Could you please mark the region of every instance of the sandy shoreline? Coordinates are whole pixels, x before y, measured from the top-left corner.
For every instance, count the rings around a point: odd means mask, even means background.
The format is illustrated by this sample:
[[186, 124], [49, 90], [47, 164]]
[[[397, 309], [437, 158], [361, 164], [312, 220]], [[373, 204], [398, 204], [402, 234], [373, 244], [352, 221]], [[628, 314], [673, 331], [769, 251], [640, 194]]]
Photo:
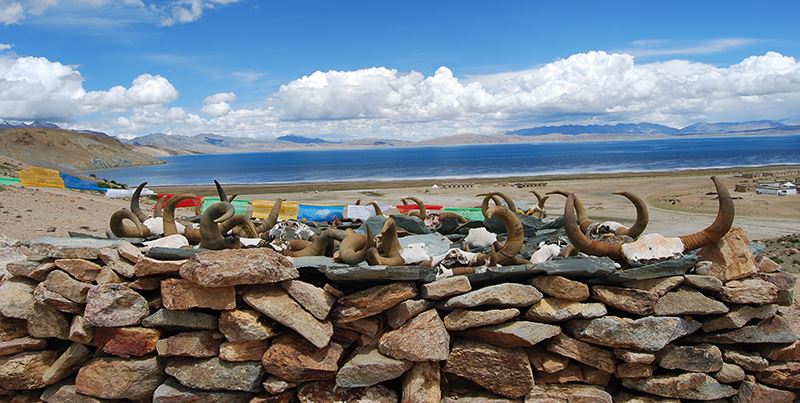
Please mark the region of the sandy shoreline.
[[[736, 224], [746, 229], [752, 239], [762, 239], [800, 232], [800, 196], [783, 197], [733, 192], [734, 184], [760, 179], [746, 179], [736, 176], [745, 173], [784, 172], [800, 172], [800, 164], [768, 167], [709, 169], [687, 171], [570, 175], [552, 175], [529, 177], [486, 178], [442, 180], [417, 180], [382, 182], [303, 183], [264, 185], [224, 185], [228, 194], [237, 193], [248, 199], [273, 199], [277, 197], [304, 203], [335, 204], [352, 204], [358, 199], [367, 202], [374, 200], [391, 205], [397, 204], [401, 197], [416, 196], [429, 204], [439, 204], [449, 207], [475, 207], [481, 202], [476, 194], [491, 191], [502, 191], [513, 197], [521, 209], [536, 202], [531, 190], [543, 192], [559, 189], [576, 192], [583, 200], [591, 217], [596, 220], [613, 220], [629, 224], [636, 218], [633, 206], [625, 199], [612, 193], [627, 190], [644, 198], [649, 206], [651, 220], [646, 232], [656, 232], [671, 236], [693, 232], [708, 225], [717, 211], [710, 176], [717, 175], [731, 191], [736, 205]], [[27, 189], [11, 185], [0, 190], [0, 235], [22, 240], [48, 235], [65, 236], [69, 230], [103, 235], [108, 226], [108, 219], [115, 210], [128, 205], [128, 200], [110, 200], [97, 193], [60, 189]], [[215, 190], [210, 178], [208, 186], [153, 187], [159, 193], [194, 193], [200, 195], [215, 195]], [[555, 195], [546, 201], [546, 208], [551, 216], [562, 215], [565, 198]], [[466, 188], [430, 188], [434, 183], [472, 185]], [[516, 187], [517, 183], [540, 183], [541, 187]], [[143, 206], [152, 207], [152, 201], [144, 201]], [[54, 232], [47, 232], [48, 227], [55, 227]]]

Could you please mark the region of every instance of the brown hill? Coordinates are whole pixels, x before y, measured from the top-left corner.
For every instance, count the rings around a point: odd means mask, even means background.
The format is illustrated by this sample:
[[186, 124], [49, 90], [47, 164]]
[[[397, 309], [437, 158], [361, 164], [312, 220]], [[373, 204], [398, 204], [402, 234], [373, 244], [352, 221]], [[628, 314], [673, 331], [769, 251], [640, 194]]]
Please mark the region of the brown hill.
[[38, 128], [11, 128], [0, 130], [0, 154], [30, 164], [76, 171], [105, 168], [121, 167], [135, 165], [150, 165], [164, 163], [158, 158], [138, 151], [135, 147], [127, 145], [115, 138], [104, 134], [96, 133], [83, 133], [60, 129]]

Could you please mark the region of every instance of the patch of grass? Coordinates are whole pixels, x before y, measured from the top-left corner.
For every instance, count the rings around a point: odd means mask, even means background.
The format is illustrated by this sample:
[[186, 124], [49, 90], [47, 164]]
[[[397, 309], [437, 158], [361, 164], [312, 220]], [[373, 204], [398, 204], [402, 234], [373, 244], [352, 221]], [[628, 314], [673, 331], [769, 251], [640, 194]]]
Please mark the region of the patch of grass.
[[90, 174], [89, 177], [93, 179], [98, 186], [111, 189], [126, 189], [127, 185], [119, 183], [113, 180], [109, 180], [100, 178], [93, 174]]

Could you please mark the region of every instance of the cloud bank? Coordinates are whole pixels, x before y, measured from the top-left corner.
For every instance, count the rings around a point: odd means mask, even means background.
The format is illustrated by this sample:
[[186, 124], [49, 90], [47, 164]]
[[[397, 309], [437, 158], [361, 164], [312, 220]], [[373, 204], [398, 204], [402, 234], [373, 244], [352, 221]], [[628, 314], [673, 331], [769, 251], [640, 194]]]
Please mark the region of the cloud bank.
[[43, 118], [63, 121], [81, 118], [76, 125], [128, 136], [158, 131], [185, 134], [208, 132], [245, 136], [276, 136], [289, 133], [323, 135], [334, 134], [340, 138], [402, 135], [418, 139], [461, 132], [490, 133], [545, 123], [646, 121], [679, 126], [693, 122], [795, 117], [800, 103], [800, 64], [795, 58], [774, 52], [752, 56], [730, 66], [717, 66], [680, 59], [640, 64], [632, 54], [594, 51], [572, 55], [532, 69], [461, 78], [445, 65], [429, 75], [414, 71], [404, 72], [382, 66], [349, 71], [317, 71], [285, 83], [265, 100], [263, 108], [236, 108], [236, 93], [226, 92], [209, 95], [195, 112], [167, 105], [178, 98], [178, 91], [166, 78], [156, 74], [140, 74], [128, 86], [86, 91], [80, 71], [60, 63], [34, 57], [0, 58], [0, 118], [28, 119]]

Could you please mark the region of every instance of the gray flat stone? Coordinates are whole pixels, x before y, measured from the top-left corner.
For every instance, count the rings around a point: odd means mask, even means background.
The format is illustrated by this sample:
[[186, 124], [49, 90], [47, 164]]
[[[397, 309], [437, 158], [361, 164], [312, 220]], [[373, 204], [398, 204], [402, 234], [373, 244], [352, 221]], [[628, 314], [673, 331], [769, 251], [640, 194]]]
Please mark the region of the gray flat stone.
[[694, 255], [686, 255], [681, 257], [658, 262], [656, 263], [618, 271], [610, 275], [602, 280], [603, 283], [613, 283], [624, 282], [634, 280], [642, 280], [683, 275], [696, 264], [698, 258]]
[[424, 234], [422, 235], [416, 235], [406, 236], [398, 239], [402, 247], [405, 248], [411, 244], [422, 243], [426, 244], [424, 248], [429, 256], [437, 256], [446, 253], [450, 248], [451, 243], [449, 239], [439, 234]]
[[94, 260], [98, 258], [98, 253], [100, 249], [109, 247], [114, 248], [122, 241], [118, 240], [109, 240], [86, 238], [71, 238], [49, 237], [43, 237], [30, 240], [27, 244], [32, 254], [56, 258], [78, 258]]
[[190, 258], [196, 254], [207, 251], [207, 249], [201, 248], [178, 248], [156, 247], [152, 247], [147, 251], [146, 256], [153, 259], [160, 260], [184, 260]]
[[567, 330], [578, 339], [600, 345], [617, 348], [623, 348], [644, 351], [657, 351], [662, 349], [671, 341], [697, 331], [702, 325], [698, 322], [691, 319], [675, 317], [645, 317], [636, 320], [611, 316], [606, 316], [600, 318], [585, 320], [572, 320], [567, 325]]
[[416, 266], [352, 266], [354, 267], [334, 268], [323, 267], [319, 269], [330, 281], [417, 281], [430, 282], [435, 280], [437, 272], [436, 270], [428, 267]]
[[[397, 214], [399, 215], [392, 215], [390, 216], [395, 222], [398, 228], [405, 230], [413, 234], [428, 234], [431, 232], [425, 225], [423, 221], [419, 218], [415, 216], [411, 216], [403, 215]], [[380, 228], [377, 232], [373, 232], [376, 234], [380, 233]]]
[[617, 264], [612, 260], [608, 258], [580, 257], [572, 257], [568, 258], [557, 258], [536, 265], [537, 269], [549, 275], [560, 275], [569, 278], [591, 278], [606, 277], [617, 271]]
[[217, 316], [207, 313], [183, 310], [170, 310], [162, 308], [142, 320], [142, 326], [149, 327], [165, 328], [175, 330], [212, 330], [218, 328], [218, 320]]

